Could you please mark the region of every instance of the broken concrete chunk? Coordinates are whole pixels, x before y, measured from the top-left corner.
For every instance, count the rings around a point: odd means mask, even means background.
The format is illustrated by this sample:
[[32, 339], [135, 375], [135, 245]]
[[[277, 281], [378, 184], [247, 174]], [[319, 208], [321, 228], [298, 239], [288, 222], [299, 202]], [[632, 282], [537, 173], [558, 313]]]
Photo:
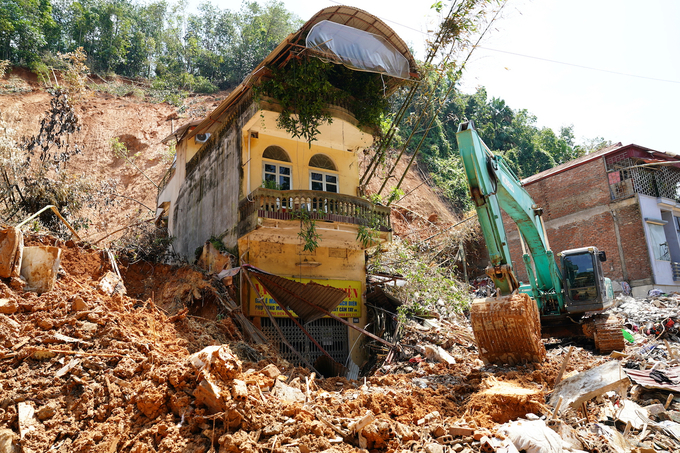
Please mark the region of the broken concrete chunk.
[[23, 235], [19, 229], [12, 227], [4, 227], [0, 229], [0, 277], [5, 278], [19, 277], [20, 273], [23, 251]]
[[11, 314], [15, 313], [18, 309], [19, 307], [18, 303], [14, 300], [8, 299], [0, 299], [0, 314]]
[[113, 272], [109, 271], [99, 280], [97, 287], [100, 291], [107, 295], [112, 296], [115, 294], [126, 295], [126, 289], [122, 280], [118, 275]]
[[241, 362], [231, 351], [228, 345], [213, 345], [205, 348], [189, 357], [189, 362], [200, 371], [214, 376], [226, 381], [232, 381], [241, 371]]
[[456, 362], [455, 358], [452, 356], [445, 350], [439, 346], [433, 345], [424, 345], [424, 354], [426, 358], [437, 361], [443, 363], [451, 364], [455, 364]]
[[61, 249], [49, 246], [36, 246], [32, 247], [25, 247], [23, 251], [23, 257], [21, 265], [21, 277], [26, 280], [25, 291], [31, 291], [40, 294], [51, 291], [55, 284], [60, 265], [61, 257]]
[[259, 372], [271, 378], [276, 378], [281, 374], [279, 369], [273, 364], [269, 364]]
[[424, 452], [427, 453], [444, 453], [444, 446], [440, 444], [432, 442], [428, 443], [426, 443], [423, 448]]
[[0, 429], [0, 453], [17, 453], [21, 452], [21, 448], [19, 446], [19, 437], [11, 429]]
[[278, 397], [284, 401], [291, 403], [300, 402], [305, 402], [305, 397], [304, 393], [300, 390], [296, 388], [287, 385], [281, 381], [277, 380], [274, 387], [273, 392], [274, 396]]
[[213, 413], [225, 411], [226, 407], [226, 404], [224, 399], [221, 394], [221, 390], [219, 386], [212, 382], [204, 378], [193, 392], [197, 404], [201, 404], [209, 408]]
[[31, 402], [19, 402], [17, 405], [18, 421], [20, 436], [21, 440], [30, 432], [36, 429], [38, 422], [35, 416], [35, 410]]
[[618, 361], [611, 361], [602, 365], [581, 373], [577, 374], [562, 381], [556, 386], [548, 404], [555, 407], [561, 396], [564, 399], [558, 411], [561, 413], [570, 407], [576, 409], [580, 408], [581, 404], [597, 396], [613, 390], [622, 395], [630, 385], [630, 381], [624, 372]]

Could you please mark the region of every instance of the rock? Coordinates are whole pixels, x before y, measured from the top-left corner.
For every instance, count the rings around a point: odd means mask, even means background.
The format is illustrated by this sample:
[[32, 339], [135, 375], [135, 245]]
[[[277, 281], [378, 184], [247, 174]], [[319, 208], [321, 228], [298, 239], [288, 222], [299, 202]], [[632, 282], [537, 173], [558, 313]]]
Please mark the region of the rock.
[[4, 429], [0, 429], [0, 453], [20, 453], [21, 449], [19, 446], [19, 437], [16, 433], [9, 429]]
[[13, 346], [17, 340], [20, 328], [19, 323], [11, 318], [3, 314], [0, 314], [0, 345], [3, 345], [8, 348]]
[[214, 413], [225, 411], [226, 403], [221, 394], [221, 389], [214, 383], [207, 379], [203, 379], [194, 391], [193, 394], [197, 404], [203, 405], [209, 408]]
[[122, 280], [118, 275], [110, 271], [109, 271], [98, 281], [97, 288], [102, 292], [110, 296], [117, 294], [126, 295], [126, 289]]
[[431, 443], [426, 443], [423, 448], [425, 453], [444, 453], [444, 446], [437, 443], [429, 442]]
[[279, 370], [275, 365], [271, 364], [270, 364], [263, 368], [260, 372], [260, 373], [270, 377], [272, 378], [276, 378], [277, 377], [281, 374]]
[[18, 303], [14, 300], [8, 299], [0, 299], [0, 314], [11, 314], [15, 313], [18, 309], [19, 307]]
[[366, 439], [366, 448], [369, 450], [374, 450], [384, 449], [388, 446], [390, 439], [394, 438], [394, 434], [390, 427], [389, 422], [383, 419], [377, 419], [361, 431], [361, 435]]
[[86, 311], [91, 309], [91, 307], [84, 301], [82, 297], [78, 296], [75, 296], [72, 301], [71, 304], [71, 310], [75, 312]]
[[291, 403], [300, 402], [305, 402], [305, 397], [304, 393], [300, 390], [296, 388], [287, 385], [281, 381], [277, 380], [273, 390], [273, 394], [284, 401]]
[[52, 417], [56, 414], [56, 403], [52, 402], [42, 407], [37, 411], [37, 415], [38, 419], [42, 421]]
[[205, 348], [189, 357], [189, 362], [202, 373], [214, 376], [224, 381], [230, 381], [240, 374], [242, 369], [240, 360], [232, 353], [228, 345], [213, 345]]

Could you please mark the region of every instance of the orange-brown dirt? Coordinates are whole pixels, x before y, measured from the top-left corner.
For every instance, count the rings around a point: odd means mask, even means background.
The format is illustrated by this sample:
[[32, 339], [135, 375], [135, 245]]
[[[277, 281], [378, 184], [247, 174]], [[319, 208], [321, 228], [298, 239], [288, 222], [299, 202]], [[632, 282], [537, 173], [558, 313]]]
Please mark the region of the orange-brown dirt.
[[[492, 385], [488, 383], [492, 373], [480, 371], [476, 353], [470, 350], [469, 331], [461, 330], [449, 348], [460, 363], [450, 365], [422, 362], [396, 374], [380, 372], [363, 383], [342, 378], [315, 379], [307, 369], [293, 367], [265, 347], [246, 344], [228, 311], [215, 300], [228, 297], [221, 286], [196, 269], [136, 264], [122, 267], [129, 294], [109, 296], [97, 288], [97, 282], [111, 267], [107, 257], [93, 248], [42, 236], [30, 236], [26, 245], [57, 245], [63, 250], [62, 270], [53, 291], [39, 295], [16, 290], [0, 282], [0, 297], [18, 302], [15, 313], [0, 315], [0, 325], [19, 324], [18, 334], [12, 335], [0, 328], [0, 427], [20, 433], [17, 405], [27, 402], [36, 412], [35, 428], [20, 441], [25, 451], [208, 452], [213, 444], [218, 451], [322, 451], [334, 446], [335, 451], [358, 451], [358, 436], [348, 434], [343, 442], [331, 425], [346, 433], [348, 425], [371, 411], [378, 420], [363, 433], [374, 451], [400, 451], [407, 442], [426, 439], [434, 427], [464, 424], [477, 428], [493, 427], [499, 420], [499, 404], [512, 405], [512, 414], [543, 411], [544, 392], [553, 384], [562, 357], [553, 355], [543, 364], [496, 371]], [[195, 398], [200, 372], [189, 364], [189, 355], [211, 344], [227, 344], [240, 361], [240, 370], [231, 377], [247, 382], [247, 400], [230, 402], [228, 410], [215, 416]], [[281, 380], [309, 395], [305, 402], [288, 403], [274, 395], [272, 384]], [[573, 360], [569, 369], [580, 369], [597, 361], [580, 349], [581, 360]], [[208, 306], [223, 316], [210, 319], [188, 313], [200, 313]], [[278, 379], [260, 371], [272, 363], [281, 371]], [[517, 394], [489, 390], [504, 384]], [[434, 419], [426, 424], [418, 423], [436, 412]], [[305, 380], [311, 380], [308, 393]], [[85, 305], [76, 309], [77, 300]]]

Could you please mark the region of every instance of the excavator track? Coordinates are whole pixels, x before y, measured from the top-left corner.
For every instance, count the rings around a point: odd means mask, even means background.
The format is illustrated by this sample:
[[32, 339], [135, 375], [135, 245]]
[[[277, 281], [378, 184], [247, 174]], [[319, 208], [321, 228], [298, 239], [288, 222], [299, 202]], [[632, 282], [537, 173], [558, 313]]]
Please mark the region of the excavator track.
[[625, 348], [625, 341], [622, 332], [622, 319], [616, 315], [603, 313], [592, 316], [583, 322], [583, 331], [586, 336], [594, 340], [596, 349], [600, 354], [608, 354], [614, 351], [624, 352]]
[[526, 294], [519, 293], [508, 296], [495, 298], [475, 299], [471, 307], [471, 322], [479, 352], [479, 356], [485, 364], [515, 364], [544, 361], [546, 355], [546, 351], [541, 339], [540, 319], [536, 303]]

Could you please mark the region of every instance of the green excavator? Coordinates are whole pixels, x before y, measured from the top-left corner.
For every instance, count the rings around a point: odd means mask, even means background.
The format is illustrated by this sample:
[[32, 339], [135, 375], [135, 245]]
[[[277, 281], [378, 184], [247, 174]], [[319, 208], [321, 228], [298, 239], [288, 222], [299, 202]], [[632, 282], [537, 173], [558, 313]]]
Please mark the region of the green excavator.
[[[537, 206], [502, 157], [492, 153], [480, 138], [472, 121], [459, 124], [457, 139], [469, 186], [490, 258], [486, 273], [497, 287], [495, 297], [474, 300], [470, 310], [472, 326], [481, 359], [486, 363], [511, 364], [543, 361], [546, 353], [541, 338], [585, 335], [593, 339], [597, 350], [603, 354], [625, 348], [620, 318], [603, 312], [614, 304], [611, 280], [603, 275], [602, 264], [607, 255], [593, 246], [563, 251], [556, 254], [562, 266], [558, 266], [554, 253], [550, 249], [545, 227], [542, 220], [542, 209]], [[523, 259], [529, 282], [524, 284], [519, 282], [514, 272], [501, 213], [501, 208], [517, 226], [523, 251]]]

